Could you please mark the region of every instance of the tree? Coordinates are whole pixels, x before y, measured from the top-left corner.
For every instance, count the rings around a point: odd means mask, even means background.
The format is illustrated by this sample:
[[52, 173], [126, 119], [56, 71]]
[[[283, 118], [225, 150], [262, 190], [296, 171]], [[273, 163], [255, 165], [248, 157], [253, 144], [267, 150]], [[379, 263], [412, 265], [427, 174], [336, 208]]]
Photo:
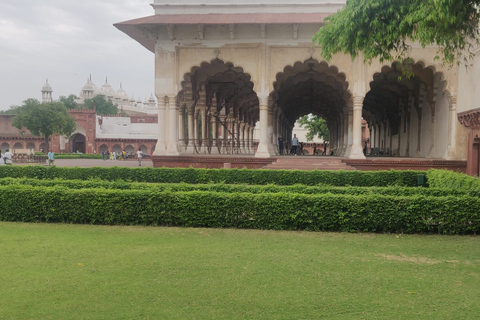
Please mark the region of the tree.
[[67, 108], [68, 109], [76, 109], [78, 108], [78, 104], [74, 101], [79, 98], [76, 95], [72, 94], [71, 93], [68, 97], [62, 96], [59, 97], [59, 101], [61, 101]]
[[106, 100], [104, 96], [100, 95], [98, 95], [91, 99], [86, 99], [85, 102], [85, 108], [88, 109], [93, 109], [95, 106], [96, 112], [97, 114], [104, 115], [117, 115], [118, 113], [118, 109], [116, 105], [112, 102], [110, 100]]
[[465, 65], [473, 55], [474, 46], [479, 43], [479, 11], [477, 10], [480, 0], [347, 0], [345, 8], [326, 18], [327, 24], [321, 28], [313, 37], [313, 41], [322, 46], [322, 55], [327, 61], [331, 59], [332, 55], [341, 52], [351, 55], [352, 59], [362, 52], [367, 63], [377, 58], [382, 62], [395, 60], [404, 61], [408, 58], [408, 52], [411, 47], [409, 40], [419, 43], [423, 47], [431, 45], [440, 45], [439, 54], [445, 64], [450, 65], [463, 61]]
[[317, 136], [325, 141], [329, 141], [329, 131], [326, 122], [323, 118], [316, 116], [310, 115], [306, 115], [298, 119], [298, 123], [302, 126], [309, 130], [306, 135], [307, 141], [312, 141], [316, 135]]
[[24, 101], [24, 104], [18, 108], [18, 113], [13, 119], [12, 124], [20, 130], [24, 128], [28, 129], [33, 135], [44, 137], [47, 150], [49, 150], [49, 139], [54, 134], [69, 136], [72, 134], [76, 127], [75, 119], [69, 114], [67, 109], [62, 102], [47, 102], [41, 103], [35, 99], [29, 99]]

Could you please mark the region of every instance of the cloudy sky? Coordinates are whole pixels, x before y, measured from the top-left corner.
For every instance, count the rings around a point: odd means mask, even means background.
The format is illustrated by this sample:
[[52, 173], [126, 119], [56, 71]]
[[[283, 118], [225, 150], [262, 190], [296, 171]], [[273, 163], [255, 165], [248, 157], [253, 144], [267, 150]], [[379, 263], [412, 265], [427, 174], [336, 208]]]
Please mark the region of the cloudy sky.
[[150, 0], [0, 0], [0, 110], [8, 109], [12, 105], [20, 105], [25, 99], [34, 98], [41, 100], [41, 89], [47, 78], [53, 90], [53, 99], [71, 94], [78, 95], [90, 74], [94, 84], [100, 86], [105, 83], [106, 77], [113, 88], [118, 90], [121, 83], [124, 90], [130, 95], [143, 100], [153, 94], [154, 82], [154, 55], [135, 41], [114, 27], [115, 23], [155, 14]]

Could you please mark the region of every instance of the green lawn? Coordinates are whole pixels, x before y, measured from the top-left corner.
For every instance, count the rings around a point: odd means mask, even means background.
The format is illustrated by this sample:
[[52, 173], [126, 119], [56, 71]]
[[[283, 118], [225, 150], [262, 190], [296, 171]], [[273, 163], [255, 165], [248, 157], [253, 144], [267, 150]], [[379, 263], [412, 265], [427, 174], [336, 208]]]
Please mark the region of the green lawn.
[[480, 312], [480, 236], [391, 235], [206, 229], [5, 223], [0, 221], [0, 319], [478, 319]]

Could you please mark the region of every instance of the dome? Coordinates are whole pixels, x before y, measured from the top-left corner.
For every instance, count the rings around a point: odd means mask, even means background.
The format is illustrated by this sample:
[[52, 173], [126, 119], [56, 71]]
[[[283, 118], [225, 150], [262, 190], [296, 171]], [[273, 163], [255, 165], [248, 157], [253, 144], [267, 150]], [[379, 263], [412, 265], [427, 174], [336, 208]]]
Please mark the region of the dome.
[[83, 86], [82, 91], [95, 91], [96, 87], [95, 86], [91, 81], [91, 79], [87, 79], [87, 83]]
[[104, 83], [100, 89], [100, 94], [101, 94], [107, 97], [115, 97], [117, 96], [117, 92], [109, 85], [107, 79], [106, 80], [105, 85]]
[[53, 92], [52, 87], [49, 85], [48, 80], [49, 79], [47, 79], [45, 84], [43, 86], [41, 91], [44, 92]]

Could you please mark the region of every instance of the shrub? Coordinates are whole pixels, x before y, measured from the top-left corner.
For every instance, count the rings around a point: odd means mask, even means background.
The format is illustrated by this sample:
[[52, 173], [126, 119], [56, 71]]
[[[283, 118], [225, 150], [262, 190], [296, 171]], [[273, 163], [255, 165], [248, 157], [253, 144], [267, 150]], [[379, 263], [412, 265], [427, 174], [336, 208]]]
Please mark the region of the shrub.
[[0, 202], [5, 209], [0, 212], [0, 219], [7, 221], [80, 223], [93, 224], [160, 225], [171, 226], [289, 230], [314, 230], [360, 232], [403, 232], [407, 233], [434, 232], [449, 234], [477, 233], [480, 229], [480, 198], [467, 196], [443, 197], [420, 196], [396, 197], [372, 194], [356, 195], [277, 193], [224, 193], [204, 191], [176, 192], [169, 191], [145, 190], [69, 189], [61, 186], [53, 187], [36, 187], [20, 185], [0, 186]]
[[320, 171], [276, 170], [228, 169], [158, 168], [122, 168], [118, 167], [102, 168], [98, 167], [90, 168], [47, 167], [39, 166], [1, 166], [0, 171], [0, 177], [20, 177], [42, 179], [79, 179], [83, 180], [96, 178], [110, 181], [117, 180], [143, 182], [184, 183], [194, 184], [207, 183], [245, 184], [250, 185], [265, 185], [269, 184], [282, 185], [291, 185], [300, 184], [312, 186], [320, 184], [338, 186], [376, 186], [380, 187], [389, 186], [416, 186], [418, 174], [425, 172], [411, 171]]
[[427, 178], [430, 186], [437, 188], [443, 188], [448, 187], [448, 188], [465, 190], [474, 191], [480, 192], [480, 180], [476, 177], [469, 176], [463, 173], [460, 173], [447, 170], [442, 170], [430, 169], [427, 173]]

